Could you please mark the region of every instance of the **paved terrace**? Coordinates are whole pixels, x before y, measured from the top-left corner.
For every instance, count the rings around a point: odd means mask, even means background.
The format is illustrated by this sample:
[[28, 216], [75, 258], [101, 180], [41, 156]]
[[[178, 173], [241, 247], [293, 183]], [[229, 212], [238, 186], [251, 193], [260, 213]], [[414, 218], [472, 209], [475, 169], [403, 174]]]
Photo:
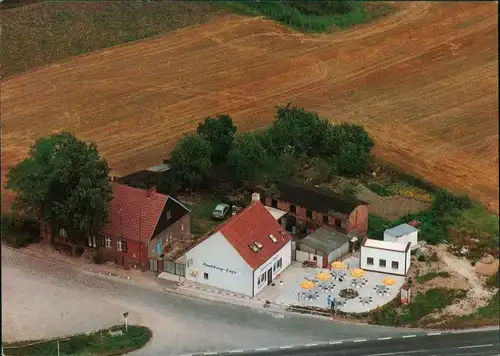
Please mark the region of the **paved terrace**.
[[[308, 279], [312, 280], [317, 273], [329, 270], [316, 268], [303, 268], [300, 263], [294, 263], [286, 269], [276, 282], [275, 286], [268, 286], [256, 296], [257, 298], [271, 301], [277, 303], [300, 305], [324, 308], [328, 308], [327, 299], [329, 295], [337, 300], [346, 301], [346, 299], [339, 297], [339, 292], [343, 289], [355, 289], [360, 295], [353, 299], [347, 299], [347, 303], [339, 307], [340, 311], [352, 313], [358, 313], [367, 312], [385, 304], [395, 298], [404, 282], [405, 278], [401, 276], [396, 276], [379, 273], [365, 271], [366, 285], [353, 288], [352, 283], [353, 278], [350, 274], [350, 271], [359, 266], [359, 260], [350, 257], [349, 261], [343, 261], [349, 263], [349, 270], [347, 270], [347, 275], [342, 282], [336, 281], [318, 282], [314, 288], [310, 291], [302, 289], [300, 285], [304, 280]], [[389, 286], [387, 294], [381, 295], [376, 292], [377, 285], [382, 285], [382, 280], [386, 277], [390, 277], [396, 282], [393, 286]], [[319, 288], [320, 283], [336, 285], [331, 291], [324, 291]], [[312, 293], [314, 296], [319, 295], [319, 299], [314, 298], [310, 300], [303, 297], [303, 292], [308, 293]], [[361, 300], [368, 300], [371, 296], [371, 303], [361, 303]], [[284, 282], [281, 286], [279, 281]]]

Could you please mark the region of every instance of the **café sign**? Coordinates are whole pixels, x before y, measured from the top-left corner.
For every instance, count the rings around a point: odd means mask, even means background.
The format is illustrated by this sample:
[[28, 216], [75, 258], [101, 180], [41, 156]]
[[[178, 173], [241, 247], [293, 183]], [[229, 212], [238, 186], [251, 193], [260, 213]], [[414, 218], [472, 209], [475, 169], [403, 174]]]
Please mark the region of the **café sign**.
[[209, 268], [222, 272], [228, 273], [234, 275], [238, 272], [237, 271], [232, 269], [226, 268], [225, 268], [211, 264], [208, 264], [204, 262], [202, 265], [204, 267]]

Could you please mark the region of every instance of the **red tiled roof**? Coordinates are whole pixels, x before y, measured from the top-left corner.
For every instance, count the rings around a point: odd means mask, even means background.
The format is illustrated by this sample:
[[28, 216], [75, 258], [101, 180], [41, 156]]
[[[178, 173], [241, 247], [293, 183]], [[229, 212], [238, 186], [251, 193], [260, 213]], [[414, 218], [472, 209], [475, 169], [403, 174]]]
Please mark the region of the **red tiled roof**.
[[113, 183], [113, 194], [114, 198], [109, 202], [108, 209], [108, 222], [104, 227], [102, 233], [105, 236], [115, 236], [147, 243], [152, 236], [168, 198], [169, 196], [155, 192], [148, 198], [150, 191], [143, 189], [135, 188], [124, 185]]
[[[267, 261], [290, 241], [291, 237], [271, 215], [261, 202], [255, 201], [248, 207], [229, 219], [221, 226], [219, 230], [228, 241], [252, 268], [256, 269]], [[257, 241], [263, 246], [261, 250], [255, 253], [247, 246], [254, 241]], [[273, 234], [277, 238], [277, 243], [272, 242], [268, 235]]]

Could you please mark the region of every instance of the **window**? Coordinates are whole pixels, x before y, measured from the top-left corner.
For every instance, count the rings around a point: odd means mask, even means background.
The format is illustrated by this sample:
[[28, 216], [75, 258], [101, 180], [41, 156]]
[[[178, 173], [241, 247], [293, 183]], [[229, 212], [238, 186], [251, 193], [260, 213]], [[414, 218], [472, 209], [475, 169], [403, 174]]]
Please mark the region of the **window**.
[[260, 242], [256, 241], [253, 241], [253, 244], [258, 248], [256, 249], [260, 250], [264, 247], [263, 246]]
[[166, 217], [168, 221], [171, 217], [171, 210], [168, 210], [166, 213]]
[[306, 216], [307, 218], [311, 218], [311, 220], [313, 215], [311, 210], [306, 210]]
[[268, 235], [269, 239], [274, 243], [278, 243], [276, 242], [278, 241], [274, 235], [273, 236], [272, 234]]
[[98, 238], [99, 242], [99, 246], [100, 246], [104, 247], [105, 245], [105, 240], [103, 236], [99, 236]]
[[273, 272], [275, 272], [281, 269], [282, 267], [282, 258], [280, 258], [273, 266]]
[[63, 228], [61, 228], [59, 232], [59, 236], [63, 237], [67, 237], [67, 233], [65, 229]]
[[191, 267], [193, 264], [193, 259], [189, 259], [187, 262], [187, 267]]
[[323, 215], [323, 222], [324, 224], [328, 224], [329, 222], [329, 216], [327, 215]]
[[97, 246], [96, 239], [95, 235], [94, 237], [89, 236], [88, 239], [88, 245], [89, 247], [93, 247], [96, 248]]
[[118, 240], [117, 243], [117, 249], [118, 251], [122, 251], [122, 240]]
[[105, 239], [105, 247], [107, 248], [111, 248], [111, 238], [107, 237]]
[[315, 254], [313, 257], [314, 262], [315, 261], [317, 261], [317, 257]]
[[367, 260], [367, 265], [374, 265], [374, 259], [372, 257], [368, 257]]
[[382, 259], [380, 259], [379, 262], [379, 267], [386, 267], [386, 260]]
[[184, 231], [184, 224], [181, 224], [181, 231]]
[[296, 206], [294, 205], [290, 205], [290, 212], [295, 214], [296, 212]]
[[272, 199], [271, 205], [273, 208], [277, 208], [278, 206], [277, 200], [276, 199]]
[[257, 253], [259, 251], [258, 247], [253, 244], [249, 244], [251, 245], [248, 245], [251, 250], [255, 253]]
[[127, 243], [126, 241], [122, 241], [122, 248], [123, 252], [128, 252], [128, 248]]
[[209, 279], [208, 273], [204, 273], [204, 279], [207, 280]]
[[267, 275], [266, 277], [266, 272], [265, 272], [259, 277], [258, 281], [258, 285], [260, 285], [266, 281]]
[[391, 269], [399, 269], [399, 262], [395, 261], [392, 261], [391, 267], [393, 268]]

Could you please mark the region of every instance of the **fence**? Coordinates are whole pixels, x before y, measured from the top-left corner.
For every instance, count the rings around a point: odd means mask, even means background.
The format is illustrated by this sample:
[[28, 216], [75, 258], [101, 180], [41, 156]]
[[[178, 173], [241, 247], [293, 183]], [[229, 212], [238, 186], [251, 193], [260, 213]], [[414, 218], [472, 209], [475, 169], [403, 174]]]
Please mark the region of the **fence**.
[[165, 261], [164, 259], [163, 264], [163, 271], [172, 274], [180, 276], [185, 277], [185, 264], [176, 262]]

